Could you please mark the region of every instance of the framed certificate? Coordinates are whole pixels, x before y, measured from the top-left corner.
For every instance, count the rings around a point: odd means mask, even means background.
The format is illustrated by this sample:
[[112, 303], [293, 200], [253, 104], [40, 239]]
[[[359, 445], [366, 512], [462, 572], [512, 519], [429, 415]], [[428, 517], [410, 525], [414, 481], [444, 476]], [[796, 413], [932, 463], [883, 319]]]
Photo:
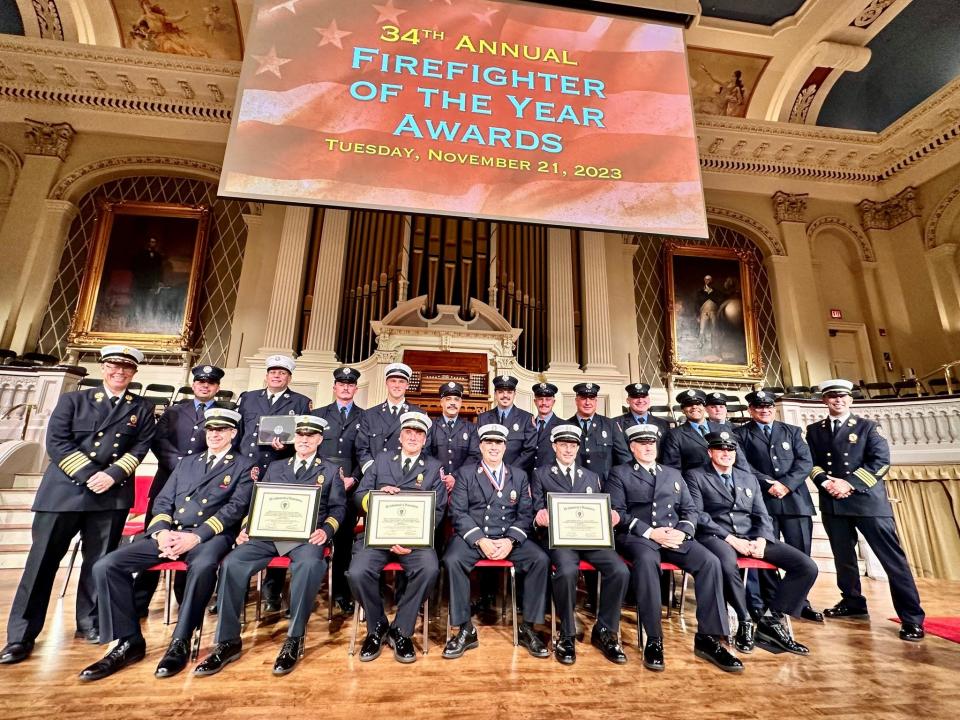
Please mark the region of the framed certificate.
[[611, 522], [611, 510], [609, 494], [556, 493], [547, 492], [547, 507], [549, 519], [549, 548], [589, 549], [614, 548], [614, 543]]
[[258, 444], [263, 445], [271, 445], [274, 439], [278, 439], [285, 444], [292, 444], [294, 437], [296, 426], [295, 415], [281, 415], [279, 416], [262, 416], [259, 421], [258, 438]]
[[316, 528], [320, 506], [321, 487], [289, 484], [265, 483], [255, 483], [252, 498], [247, 531], [250, 538], [264, 540], [306, 542]]
[[434, 526], [436, 495], [435, 491], [413, 492], [392, 494], [373, 490], [369, 495], [368, 511], [365, 526], [365, 546], [377, 548], [391, 548], [394, 544], [412, 548], [421, 547], [434, 547]]

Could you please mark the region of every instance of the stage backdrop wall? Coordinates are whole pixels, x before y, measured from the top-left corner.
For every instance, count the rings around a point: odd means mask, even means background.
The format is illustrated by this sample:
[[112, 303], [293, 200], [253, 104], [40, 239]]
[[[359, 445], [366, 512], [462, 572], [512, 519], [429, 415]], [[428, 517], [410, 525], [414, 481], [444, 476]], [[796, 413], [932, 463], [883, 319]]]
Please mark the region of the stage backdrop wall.
[[[655, 387], [662, 387], [663, 356], [665, 347], [663, 267], [662, 243], [670, 238], [657, 235], [638, 234], [631, 237], [638, 246], [634, 261], [634, 274], [638, 347], [638, 358], [634, 360], [634, 373], [639, 368], [639, 379]], [[702, 244], [706, 247], [719, 247], [749, 250], [755, 257], [755, 280], [753, 291], [758, 323], [761, 354], [765, 367], [765, 386], [778, 386], [782, 384], [781, 373], [782, 366], [779, 349], [768, 275], [764, 265], [762, 252], [749, 238], [730, 228], [710, 224], [708, 240], [689, 240], [690, 244]]]
[[[200, 360], [223, 366], [228, 363], [227, 352], [246, 239], [247, 228], [242, 215], [247, 203], [217, 199], [216, 185], [193, 179], [159, 176], [137, 176], [110, 181], [91, 190], [79, 202], [79, 212], [71, 226], [40, 332], [38, 351], [63, 357], [66, 351], [67, 338], [85, 270], [88, 250], [92, 242], [96, 223], [96, 197], [118, 200], [189, 204], [207, 204], [213, 209], [200, 303]], [[168, 361], [178, 363], [178, 358]]]

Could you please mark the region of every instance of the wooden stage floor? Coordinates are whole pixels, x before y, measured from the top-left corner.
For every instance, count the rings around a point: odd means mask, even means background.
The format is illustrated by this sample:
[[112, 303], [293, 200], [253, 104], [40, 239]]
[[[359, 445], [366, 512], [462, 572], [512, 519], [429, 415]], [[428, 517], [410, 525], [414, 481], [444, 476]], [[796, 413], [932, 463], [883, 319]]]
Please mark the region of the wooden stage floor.
[[[167, 644], [170, 629], [163, 625], [161, 587], [144, 628], [149, 650], [146, 660], [105, 680], [88, 684], [77, 681], [77, 672], [102, 656], [106, 650], [73, 638], [73, 593], [51, 607], [47, 625], [30, 660], [15, 666], [0, 666], [0, 707], [2, 720], [96, 718], [159, 720], [166, 717], [287, 720], [300, 717], [361, 720], [400, 718], [612, 718], [729, 719], [764, 718], [955, 718], [960, 712], [960, 645], [932, 636], [919, 645], [899, 641], [886, 583], [865, 580], [872, 621], [831, 621], [824, 627], [795, 621], [797, 639], [811, 647], [811, 656], [774, 655], [758, 649], [745, 658], [746, 671], [733, 677], [692, 656], [695, 623], [692, 602], [688, 603], [685, 626], [676, 616], [665, 624], [666, 673], [654, 673], [643, 669], [637, 649], [633, 611], [626, 610], [622, 632], [630, 661], [623, 667], [606, 662], [590, 644], [578, 644], [578, 662], [571, 668], [531, 657], [521, 648], [512, 648], [509, 625], [480, 626], [480, 648], [453, 662], [441, 658], [443, 622], [433, 621], [430, 653], [410, 666], [397, 663], [388, 649], [373, 663], [362, 663], [347, 654], [351, 623], [337, 615], [328, 625], [322, 605], [308, 626], [307, 653], [293, 674], [277, 679], [269, 672], [286, 630], [286, 621], [247, 628], [243, 657], [213, 678], [193, 678], [188, 671], [169, 680], [156, 680], [152, 673]], [[922, 600], [929, 616], [960, 615], [960, 582], [919, 581]], [[0, 570], [0, 611], [5, 622], [20, 570]], [[810, 599], [820, 609], [838, 598], [831, 574], [820, 577]], [[205, 627], [203, 656], [212, 638], [212, 622]]]

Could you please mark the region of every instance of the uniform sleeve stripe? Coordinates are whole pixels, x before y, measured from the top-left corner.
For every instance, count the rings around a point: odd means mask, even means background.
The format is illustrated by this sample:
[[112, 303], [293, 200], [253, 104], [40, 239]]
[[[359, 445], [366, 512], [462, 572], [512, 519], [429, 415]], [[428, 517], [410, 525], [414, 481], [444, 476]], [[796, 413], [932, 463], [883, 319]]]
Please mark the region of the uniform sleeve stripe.
[[166, 514], [159, 514], [154, 516], [149, 526], [147, 527], [152, 527], [156, 524], [166, 522], [164, 523], [172, 524], [173, 520], [172, 517]]
[[224, 528], [222, 523], [215, 517], [211, 517], [206, 520], [204, 524], [209, 525], [216, 535], [217, 534], [222, 533]]
[[638, 521], [638, 519], [634, 518], [631, 522], [628, 527], [628, 531], [632, 531], [632, 530]]
[[515, 530], [520, 533], [526, 538], [528, 537], [526, 533], [521, 529], [515, 526], [511, 526], [511, 529]]
[[90, 460], [82, 453], [78, 451], [72, 453], [61, 460], [58, 466], [67, 474], [71, 476], [84, 466], [90, 464]]
[[863, 483], [869, 487], [873, 487], [879, 481], [873, 475], [863, 468], [859, 468], [853, 473], [864, 482]]
[[481, 532], [479, 528], [475, 527], [464, 533], [464, 538], [475, 532]]
[[878, 471], [874, 475], [879, 478], [885, 475], [889, 471], [890, 467], [889, 465], [885, 465], [878, 469]]
[[335, 533], [338, 530], [340, 525], [336, 518], [332, 516], [328, 516], [324, 522], [328, 524], [333, 528]]
[[809, 479], [814, 479], [820, 475], [826, 472], [822, 467], [818, 466], [813, 466], [809, 474]]
[[678, 525], [681, 524], [686, 524], [693, 528], [695, 528], [695, 524], [690, 521], [683, 520], [678, 523]]

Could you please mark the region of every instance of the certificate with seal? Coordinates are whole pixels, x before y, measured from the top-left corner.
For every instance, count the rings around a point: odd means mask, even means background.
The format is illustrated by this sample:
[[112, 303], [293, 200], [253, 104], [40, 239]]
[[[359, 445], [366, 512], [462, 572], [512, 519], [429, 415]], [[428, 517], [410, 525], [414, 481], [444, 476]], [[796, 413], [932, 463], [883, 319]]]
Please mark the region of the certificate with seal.
[[369, 495], [368, 510], [365, 525], [365, 546], [377, 548], [389, 548], [396, 545], [412, 548], [421, 547], [432, 547], [434, 543], [434, 528], [436, 497], [435, 491], [390, 493], [372, 490]]
[[274, 439], [278, 439], [285, 444], [292, 444], [294, 439], [296, 424], [296, 415], [281, 415], [279, 416], [263, 416], [260, 418], [258, 431], [258, 444], [263, 445], [271, 445]]
[[316, 528], [320, 506], [321, 486], [269, 483], [255, 483], [252, 498], [247, 531], [250, 538], [264, 540], [306, 542]]
[[614, 543], [611, 522], [611, 509], [609, 495], [600, 493], [592, 494], [547, 492], [547, 507], [549, 519], [549, 548], [589, 549], [614, 548]]

